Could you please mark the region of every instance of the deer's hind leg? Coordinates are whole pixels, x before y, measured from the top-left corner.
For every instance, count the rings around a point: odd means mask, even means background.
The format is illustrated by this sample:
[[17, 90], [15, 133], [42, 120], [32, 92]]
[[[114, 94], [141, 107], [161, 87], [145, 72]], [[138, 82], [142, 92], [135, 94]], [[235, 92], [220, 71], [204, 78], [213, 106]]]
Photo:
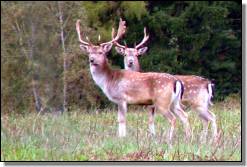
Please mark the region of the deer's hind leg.
[[216, 117], [213, 113], [209, 111], [209, 103], [208, 99], [210, 99], [206, 96], [209, 94], [205, 91], [200, 94], [201, 96], [196, 99], [200, 99], [195, 103], [195, 107], [193, 107], [197, 112], [199, 117], [202, 121], [203, 125], [203, 130], [200, 138], [201, 142], [201, 143], [205, 143], [207, 138], [209, 122], [210, 123], [211, 121], [212, 135], [213, 140], [216, 140], [217, 136], [217, 130]]
[[212, 135], [213, 140], [216, 140], [217, 136], [217, 129], [216, 118], [214, 114], [215, 113], [210, 112], [208, 108], [209, 108], [210, 100], [209, 96], [210, 96], [207, 90], [208, 89], [201, 89], [196, 95], [193, 100], [193, 107], [192, 107], [197, 113], [199, 117], [202, 121], [203, 125], [203, 129], [201, 134], [200, 141], [201, 143], [205, 143], [207, 141], [208, 129], [209, 124], [211, 121]]
[[185, 130], [186, 139], [188, 142], [191, 137], [191, 130], [188, 118], [188, 114], [184, 112], [184, 111], [180, 106], [178, 102], [176, 105], [175, 103], [172, 107], [172, 110], [181, 121], [183, 123], [183, 127], [185, 128]]
[[198, 114], [201, 119], [203, 123], [203, 129], [200, 140], [201, 140], [202, 143], [205, 143], [206, 141], [207, 136], [208, 132], [208, 127], [210, 122], [211, 122], [212, 136], [213, 140], [216, 140], [217, 136], [217, 129], [216, 118], [214, 114], [208, 110], [209, 109], [201, 106], [199, 106], [195, 109], [198, 111]]
[[163, 101], [163, 103], [158, 103], [158, 101], [155, 105], [155, 106], [159, 111], [168, 121], [170, 125], [170, 128], [168, 133], [167, 134], [167, 141], [170, 146], [171, 146], [173, 137], [173, 135], [176, 123], [176, 119], [175, 115], [171, 112], [170, 108], [170, 104], [166, 101]]

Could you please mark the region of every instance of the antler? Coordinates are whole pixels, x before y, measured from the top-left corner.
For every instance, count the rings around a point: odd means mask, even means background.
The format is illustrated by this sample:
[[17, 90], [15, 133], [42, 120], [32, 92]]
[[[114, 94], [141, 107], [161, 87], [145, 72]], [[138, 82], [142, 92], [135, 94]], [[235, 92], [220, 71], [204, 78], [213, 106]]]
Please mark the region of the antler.
[[114, 39], [115, 30], [116, 29], [112, 28], [112, 40], [108, 42], [100, 44], [101, 45], [103, 45], [107, 43], [114, 43], [120, 39], [126, 31], [126, 27], [125, 23], [127, 23], [120, 18], [118, 30], [117, 35]]
[[[78, 36], [79, 41], [83, 44], [86, 45], [91, 45], [89, 43], [82, 40], [81, 37], [80, 24], [80, 20], [77, 20], [76, 24], [76, 28]], [[88, 38], [88, 40], [89, 40], [89, 39]]]
[[[112, 40], [111, 41], [100, 44], [100, 45], [104, 45], [104, 44], [116, 42], [118, 40], [122, 37], [126, 30], [126, 26], [125, 23], [127, 23], [120, 18], [118, 30], [117, 35], [114, 39], [112, 36]], [[86, 45], [90, 45], [90, 43], [84, 41], [84, 39], [83, 41], [81, 37], [80, 24], [80, 20], [77, 20], [76, 24], [76, 28], [78, 36], [79, 41], [83, 44]], [[115, 32], [114, 28], [112, 28], [112, 35], [113, 37], [115, 33]], [[98, 39], [99, 41], [100, 39], [100, 35]]]
[[144, 37], [142, 41], [141, 40], [141, 44], [140, 42], [137, 46], [134, 47], [137, 49], [141, 47], [149, 38], [149, 35], [146, 35], [146, 27], [144, 27]]
[[[128, 47], [120, 44], [116, 41], [112, 42], [117, 46], [121, 48], [125, 48]], [[114, 28], [113, 27], [112, 34], [112, 39], [114, 39], [115, 33]]]

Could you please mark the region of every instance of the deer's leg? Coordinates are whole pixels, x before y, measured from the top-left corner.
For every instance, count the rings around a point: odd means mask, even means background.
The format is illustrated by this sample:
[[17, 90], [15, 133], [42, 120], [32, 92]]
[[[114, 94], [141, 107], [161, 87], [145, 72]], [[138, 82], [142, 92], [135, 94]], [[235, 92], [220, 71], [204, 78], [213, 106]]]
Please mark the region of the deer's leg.
[[215, 114], [208, 110], [207, 111], [208, 115], [210, 115], [211, 126], [212, 136], [213, 141], [216, 141], [217, 139], [218, 132], [217, 129], [216, 118]]
[[148, 121], [149, 125], [149, 130], [152, 135], [155, 135], [155, 128], [154, 121], [155, 111], [155, 107], [153, 106], [148, 106], [148, 111], [149, 109], [148, 113], [149, 111], [149, 123]]
[[164, 117], [168, 119], [166, 120], [168, 120], [170, 124], [170, 128], [168, 133], [167, 134], [167, 140], [169, 145], [173, 144], [172, 143], [173, 134], [176, 122], [176, 118], [174, 114], [169, 110], [162, 110], [162, 112], [161, 112]]
[[155, 108], [167, 119], [170, 125], [170, 128], [166, 135], [167, 135], [166, 138], [169, 146], [171, 147], [172, 145], [173, 134], [176, 123], [176, 118], [174, 114], [172, 113], [170, 109], [172, 109], [171, 106], [171, 102], [168, 97], [164, 97], [160, 96], [154, 104]]
[[186, 139], [188, 142], [191, 136], [191, 132], [190, 125], [188, 119], [188, 114], [184, 112], [184, 111], [179, 105], [175, 105], [173, 109], [174, 113], [177, 115], [182, 122], [185, 129]]
[[206, 141], [207, 136], [208, 132], [208, 129], [209, 121], [203, 118], [202, 117], [203, 130], [201, 134], [200, 141], [201, 143], [205, 143]]
[[172, 142], [173, 134], [176, 122], [176, 118], [174, 114], [172, 112], [168, 111], [163, 114], [168, 120], [171, 126], [167, 137], [169, 143], [172, 144]]
[[126, 136], [126, 120], [127, 104], [124, 102], [120, 103], [118, 105], [118, 118], [119, 128], [118, 130], [119, 134], [118, 132], [119, 137], [123, 137]]
[[199, 112], [199, 116], [202, 120], [203, 122], [203, 131], [201, 136], [201, 140], [203, 143], [206, 138], [208, 130], [208, 125], [210, 121], [211, 123], [212, 133], [212, 137], [215, 141], [216, 140], [217, 134], [217, 128], [216, 119], [215, 115], [211, 112], [209, 111], [207, 107], [197, 107], [197, 109]]

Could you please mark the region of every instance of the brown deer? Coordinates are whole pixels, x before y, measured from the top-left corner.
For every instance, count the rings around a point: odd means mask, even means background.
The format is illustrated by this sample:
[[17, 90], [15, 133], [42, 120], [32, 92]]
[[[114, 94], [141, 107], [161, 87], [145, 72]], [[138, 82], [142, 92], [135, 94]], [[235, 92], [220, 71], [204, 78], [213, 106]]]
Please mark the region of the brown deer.
[[[82, 51], [88, 55], [89, 59], [90, 66], [90, 70], [92, 77], [95, 82], [102, 90], [109, 100], [118, 105], [118, 120], [119, 126], [118, 131], [119, 137], [126, 136], [126, 120], [127, 104], [148, 105], [154, 105], [160, 112], [163, 116], [167, 118], [171, 126], [167, 135], [168, 142], [171, 143], [175, 126], [176, 116], [175, 118], [174, 112], [178, 115], [182, 122], [184, 126], [187, 140], [190, 137], [191, 133], [187, 115], [180, 106], [180, 100], [182, 96], [183, 90], [183, 86], [181, 82], [173, 76], [169, 74], [165, 73], [155, 73], [151, 72], [147, 73], [143, 73], [132, 71], [124, 70], [112, 69], [108, 63], [107, 56], [108, 52], [110, 51], [113, 44], [124, 34], [126, 29], [125, 22], [120, 19], [118, 31], [116, 36], [110, 41], [99, 45], [95, 45], [86, 42], [81, 39], [80, 23], [79, 19], [76, 24], [76, 28], [79, 40], [81, 44], [80, 47]], [[111, 35], [114, 36], [114, 28]]]
[[[213, 139], [216, 139], [217, 133], [216, 117], [213, 113], [208, 110], [209, 106], [212, 105], [211, 100], [213, 96], [213, 90], [214, 84], [207, 79], [198, 76], [190, 75], [173, 75], [177, 78], [183, 82], [184, 86], [184, 95], [182, 98], [182, 103], [196, 111], [201, 119], [203, 124], [203, 129], [201, 137], [201, 141], [205, 143], [207, 137], [209, 122], [213, 123], [212, 124], [212, 133]], [[147, 41], [149, 37], [146, 33], [146, 28], [144, 28], [144, 37], [142, 41], [137, 45], [133, 48], [129, 48], [125, 45], [126, 46], [119, 44], [116, 40], [115, 45], [116, 45], [115, 49], [119, 54], [124, 56], [124, 65], [126, 70], [140, 71], [140, 66], [138, 58], [146, 52], [148, 48], [143, 46]], [[151, 105], [149, 115], [149, 126], [151, 133], [155, 134], [154, 127], [154, 108]]]

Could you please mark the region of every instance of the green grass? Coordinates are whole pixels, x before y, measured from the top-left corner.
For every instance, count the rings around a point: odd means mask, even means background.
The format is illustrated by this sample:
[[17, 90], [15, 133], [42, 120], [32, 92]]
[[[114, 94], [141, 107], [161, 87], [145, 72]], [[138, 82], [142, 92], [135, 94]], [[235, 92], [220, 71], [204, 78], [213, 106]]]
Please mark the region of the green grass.
[[[203, 160], [222, 161], [241, 161], [241, 125], [240, 104], [234, 107], [230, 107], [224, 103], [213, 105], [211, 109], [216, 115], [221, 136], [217, 144], [204, 143], [202, 146], [199, 141], [202, 125], [195, 113], [196, 112], [188, 112], [193, 134], [193, 140], [189, 143], [185, 143], [182, 124], [177, 120], [173, 144], [173, 148], [168, 148], [165, 138], [166, 133], [169, 127], [167, 120], [157, 114], [155, 119], [156, 133], [155, 137], [150, 136], [148, 132], [147, 115], [147, 111], [141, 107], [129, 110], [127, 114], [127, 138], [117, 138], [117, 111], [112, 109], [101, 111], [97, 114], [93, 111], [91, 115], [83, 111], [75, 111], [61, 115], [43, 114], [32, 113], [24, 115], [10, 114], [1, 116], [1, 161], [85, 161], [110, 160], [125, 160], [129, 161], [134, 160], [167, 161], [181, 161], [192, 160], [199, 161]], [[210, 132], [208, 139], [210, 139]]]

